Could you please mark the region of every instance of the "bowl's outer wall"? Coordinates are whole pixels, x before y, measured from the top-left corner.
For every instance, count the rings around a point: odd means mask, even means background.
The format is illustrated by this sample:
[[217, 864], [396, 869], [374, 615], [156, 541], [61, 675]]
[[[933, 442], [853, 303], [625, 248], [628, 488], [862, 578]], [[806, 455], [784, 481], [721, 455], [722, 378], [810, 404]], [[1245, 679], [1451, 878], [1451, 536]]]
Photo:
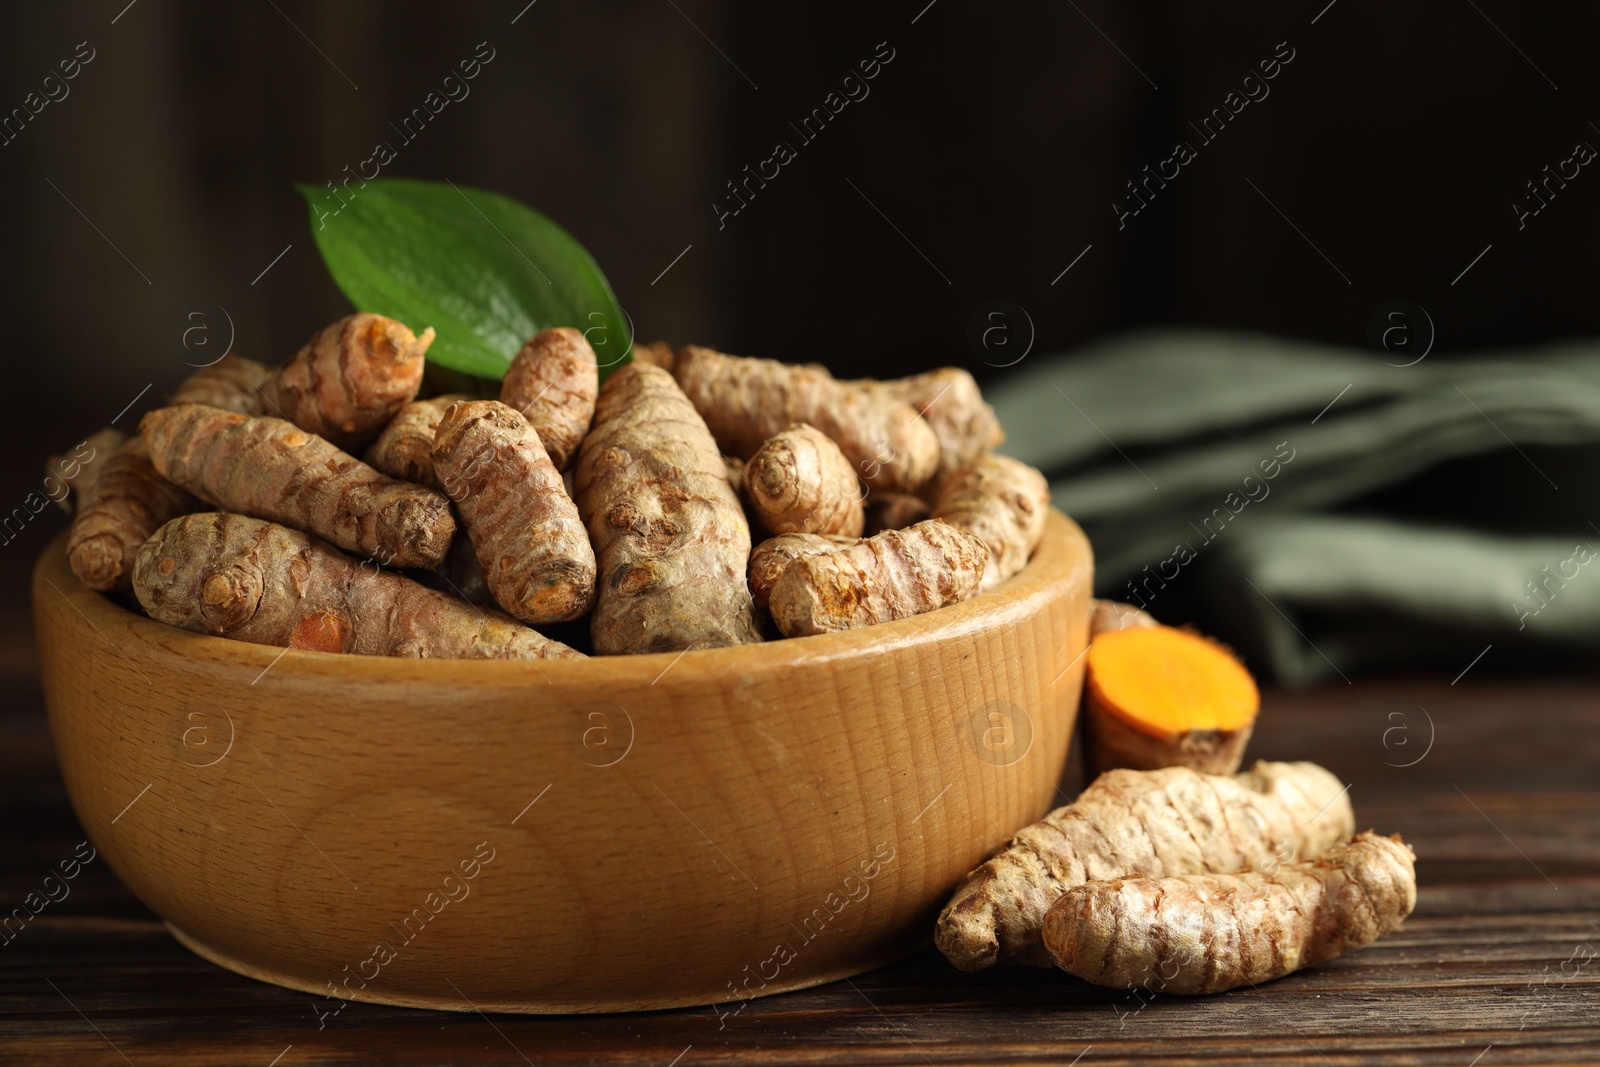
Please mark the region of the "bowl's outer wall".
[[527, 1011], [597, 1011], [717, 1003], [727, 1012], [746, 998], [862, 972], [917, 948], [954, 882], [1017, 829], [1052, 807], [1080, 695], [1092, 573], [1089, 545], [1077, 525], [1055, 512], [1030, 567], [997, 590], [927, 616], [842, 634], [683, 654], [546, 662], [412, 661], [291, 652], [192, 634], [149, 621], [84, 588], [70, 575], [59, 540], [40, 559], [33, 588], [43, 679], [58, 758], [70, 797], [89, 838], [127, 885], [202, 954], [244, 973], [306, 990], [391, 1003]]

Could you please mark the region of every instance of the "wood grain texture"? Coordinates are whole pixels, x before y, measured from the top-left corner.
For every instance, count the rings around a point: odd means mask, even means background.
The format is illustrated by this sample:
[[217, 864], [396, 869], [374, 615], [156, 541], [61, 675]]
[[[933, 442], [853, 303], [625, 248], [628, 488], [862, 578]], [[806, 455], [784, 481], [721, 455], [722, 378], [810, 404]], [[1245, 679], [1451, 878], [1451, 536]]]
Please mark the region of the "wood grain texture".
[[[735, 1005], [616, 1016], [478, 1016], [350, 1003], [338, 1015], [318, 1020], [327, 1001], [231, 975], [184, 951], [99, 859], [83, 868], [66, 899], [51, 904], [0, 950], [0, 1059], [18, 1065], [234, 1064], [335, 1065], [350, 1064], [640, 1064], [803, 1064], [1049, 1063], [1140, 1064], [1472, 1064], [1593, 1062], [1599, 1041], [1600, 961], [1560, 970], [1578, 947], [1600, 948], [1600, 735], [1593, 729], [1600, 681], [1491, 683], [1470, 676], [1460, 684], [1365, 681], [1301, 693], [1267, 692], [1251, 756], [1316, 756], [1349, 782], [1362, 824], [1402, 832], [1419, 850], [1419, 908], [1401, 931], [1362, 952], [1261, 987], [1213, 998], [1158, 997], [1148, 1004], [1050, 972], [1010, 969], [963, 976], [931, 950], [852, 980]], [[54, 763], [36, 680], [15, 670], [1, 679], [11, 697], [0, 716], [0, 809], [7, 813], [7, 847], [0, 851], [0, 901], [9, 912], [83, 839]], [[471, 968], [451, 978], [475, 1002], [481, 991]]]
[[195, 635], [143, 619], [76, 584], [54, 545], [36, 570], [35, 605], [44, 691], [66, 788], [86, 833], [111, 869], [196, 952], [239, 972], [309, 991], [384, 1003], [506, 1011], [601, 1011], [727, 1002], [850, 976], [905, 956], [925, 943], [949, 886], [1013, 831], [1052, 806], [1074, 719], [1089, 612], [1091, 560], [1080, 530], [1057, 513], [1033, 564], [1002, 588], [936, 613], [859, 631], [730, 649], [564, 662], [411, 661], [288, 651]]

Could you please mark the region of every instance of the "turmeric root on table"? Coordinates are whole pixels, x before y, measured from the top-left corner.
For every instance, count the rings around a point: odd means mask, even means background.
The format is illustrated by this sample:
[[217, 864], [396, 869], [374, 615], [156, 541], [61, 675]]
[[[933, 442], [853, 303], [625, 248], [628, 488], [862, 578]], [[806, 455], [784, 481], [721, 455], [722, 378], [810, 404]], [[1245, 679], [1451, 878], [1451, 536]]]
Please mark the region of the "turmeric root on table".
[[431, 327], [418, 336], [395, 319], [360, 311], [319, 330], [264, 388], [265, 413], [281, 416], [307, 432], [316, 434], [344, 450], [369, 444], [402, 407], [414, 398], [422, 381], [425, 353], [435, 337]]
[[749, 525], [727, 478], [724, 461], [703, 420], [667, 372], [644, 362], [633, 362], [613, 372], [601, 390], [592, 429], [582, 445], [574, 479], [578, 506], [587, 526], [598, 561], [600, 580], [591, 626], [595, 651], [600, 654], [643, 653], [752, 643], [762, 640], [744, 575], [751, 548]]
[[948, 367], [904, 378], [870, 383], [897, 400], [911, 404], [936, 433], [940, 447], [936, 481], [941, 482], [953, 472], [1004, 442], [1004, 432], [990, 405], [984, 400], [976, 380], [963, 368]]
[[89, 587], [100, 591], [125, 591], [131, 587], [133, 562], [142, 543], [164, 523], [195, 508], [195, 497], [156, 472], [142, 439], [130, 438], [109, 456], [83, 497], [67, 537], [68, 561], [75, 575]]
[[134, 569], [134, 590], [152, 619], [194, 631], [266, 645], [330, 652], [427, 658], [582, 658], [582, 654], [498, 613], [476, 607], [368, 563], [359, 563], [321, 541], [287, 527], [241, 515], [211, 512], [187, 515], [165, 524], [140, 550]]
[[834, 441], [872, 490], [914, 492], [931, 479], [939, 464], [939, 439], [913, 406], [869, 385], [838, 381], [819, 365], [788, 365], [773, 360], [732, 356], [697, 346], [687, 346], [676, 353], [672, 373], [724, 451], [747, 460], [766, 440], [796, 421], [812, 425]]
[[744, 496], [758, 522], [772, 534], [809, 533], [860, 537], [864, 527], [863, 493], [854, 468], [832, 440], [811, 425], [796, 422], [765, 442], [741, 469]]
[[447, 498], [434, 490], [389, 478], [322, 439], [278, 418], [245, 416], [195, 404], [153, 410], [144, 416], [140, 428], [157, 472], [215, 506], [311, 532], [343, 549], [393, 567], [435, 567], [444, 557], [456, 528]]
[[566, 468], [577, 452], [593, 418], [599, 386], [597, 356], [582, 332], [569, 326], [542, 330], [520, 349], [504, 376], [499, 400], [521, 413], [536, 431], [552, 463], [558, 471]]
[[1261, 702], [1252, 676], [1227, 648], [1195, 633], [1163, 626], [1135, 627], [1094, 635], [1087, 654], [1082, 717], [1085, 759], [1091, 776], [1116, 767], [1147, 770], [1180, 765], [1211, 774], [1231, 774], [1239, 768]]
[[453, 404], [471, 399], [468, 395], [452, 393], [410, 402], [403, 406], [368, 450], [363, 460], [379, 471], [399, 479], [434, 488], [439, 488], [431, 452], [438, 427], [446, 412]]
[[595, 598], [596, 560], [585, 527], [534, 427], [515, 409], [496, 400], [458, 402], [449, 409], [439, 426], [431, 452], [440, 486], [454, 502], [482, 565], [489, 588], [500, 607], [523, 622], [534, 624], [568, 621], [587, 613]]
[[1074, 801], [1018, 832], [1002, 849], [968, 875], [939, 915], [934, 938], [939, 949], [958, 969], [977, 972], [998, 962], [1049, 966], [1052, 962], [1040, 938], [1046, 911], [1065, 891], [1087, 882], [1119, 878], [1235, 873], [1314, 857], [1353, 833], [1354, 817], [1346, 790], [1332, 774], [1313, 763], [1259, 763], [1237, 776], [1210, 776], [1181, 766], [1153, 771], [1115, 770], [1100, 776]]
[[1157, 878], [1140, 877], [1093, 882], [1067, 890], [1045, 914], [1043, 942], [1059, 968], [1095, 984], [1117, 988], [1143, 988], [1179, 994], [1207, 994], [1270, 980], [1361, 948], [1399, 927], [1416, 905], [1414, 852], [1398, 838], [1363, 832], [1312, 860], [1281, 864], [1264, 871]]
[[1042, 537], [1050, 503], [1049, 484], [1039, 471], [1010, 457], [986, 454], [953, 472], [941, 484], [931, 514], [975, 535], [988, 546], [990, 554], [980, 588], [991, 589], [1024, 568]]
[[823, 633], [880, 623], [924, 613], [968, 598], [977, 591], [988, 554], [981, 540], [936, 518], [899, 531], [887, 531], [852, 545], [796, 559], [782, 573], [770, 590], [769, 607], [775, 625], [786, 638]]
[[768, 609], [771, 588], [789, 565], [797, 559], [832, 551], [837, 548], [857, 544], [860, 539], [855, 537], [801, 533], [788, 533], [770, 538], [757, 545], [750, 555], [747, 571], [748, 583], [756, 607], [763, 611]]
[[180, 383], [168, 402], [169, 407], [192, 402], [249, 415], [262, 415], [266, 407], [265, 389], [277, 372], [262, 363], [229, 353], [213, 364], [197, 369]]

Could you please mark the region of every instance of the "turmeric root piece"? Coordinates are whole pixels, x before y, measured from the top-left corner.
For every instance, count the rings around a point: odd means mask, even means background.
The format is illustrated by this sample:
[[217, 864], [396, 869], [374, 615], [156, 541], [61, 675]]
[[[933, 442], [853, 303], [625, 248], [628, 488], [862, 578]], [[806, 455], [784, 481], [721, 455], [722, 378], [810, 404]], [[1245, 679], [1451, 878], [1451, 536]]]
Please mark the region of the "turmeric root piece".
[[432, 454], [440, 484], [455, 503], [496, 602], [511, 615], [529, 624], [569, 621], [589, 611], [595, 596], [596, 560], [584, 525], [534, 427], [514, 408], [495, 400], [459, 402], [451, 407], [438, 427]]
[[750, 555], [747, 571], [748, 583], [756, 608], [763, 611], [768, 609], [771, 589], [783, 572], [794, 560], [832, 551], [837, 548], [857, 544], [860, 539], [855, 537], [801, 533], [789, 533], [776, 536], [758, 544]]
[[835, 443], [818, 429], [799, 422], [768, 439], [742, 468], [743, 494], [757, 521], [773, 534], [809, 533], [860, 537], [864, 527], [863, 495], [853, 467]]
[[1147, 626], [1102, 633], [1093, 639], [1087, 655], [1083, 711], [1084, 751], [1091, 776], [1118, 767], [1145, 770], [1178, 765], [1211, 774], [1231, 774], [1239, 768], [1261, 701], [1253, 677], [1229, 650], [1195, 633], [1163, 626]]
[[359, 563], [318, 539], [280, 525], [241, 515], [211, 512], [188, 515], [168, 522], [141, 548], [134, 569], [135, 594], [152, 619], [193, 631], [260, 644], [329, 652], [421, 658], [583, 658], [582, 654], [494, 611], [486, 611], [368, 563]]
[[1346, 790], [1332, 774], [1313, 763], [1256, 763], [1249, 771], [1233, 776], [1212, 776], [1181, 767], [1152, 771], [1115, 770], [1098, 777], [1077, 799], [1018, 832], [1003, 848], [967, 876], [938, 917], [935, 944], [956, 968], [974, 972], [1001, 963], [1049, 966], [1052, 962], [1040, 938], [1046, 910], [1068, 889], [1092, 881], [1137, 877], [1161, 878], [1194, 874], [1231, 874], [1317, 856], [1353, 832], [1354, 818]]
[[448, 501], [440, 492], [389, 478], [318, 437], [277, 418], [247, 416], [195, 404], [153, 410], [144, 416], [140, 428], [157, 472], [214, 506], [299, 528], [385, 566], [433, 568], [443, 559], [456, 528]]
[[1043, 942], [1058, 967], [1091, 983], [1116, 988], [1141, 988], [1180, 994], [1208, 994], [1271, 980], [1359, 949], [1398, 928], [1416, 905], [1414, 852], [1399, 839], [1363, 832], [1310, 861], [1281, 864], [1267, 871], [1158, 878], [1141, 877], [1092, 882], [1069, 890], [1045, 914]]
[[672, 373], [724, 451], [743, 459], [751, 457], [764, 441], [795, 421], [810, 424], [834, 441], [871, 489], [913, 493], [933, 477], [939, 462], [939, 438], [910, 404], [900, 401], [870, 385], [838, 381], [818, 365], [794, 366], [771, 360], [732, 356], [690, 345], [677, 352]]
[[601, 576], [591, 627], [597, 654], [647, 653], [754, 643], [761, 639], [744, 574], [750, 551], [750, 527], [728, 481], [724, 461], [706, 425], [668, 373], [645, 362], [632, 362], [612, 373], [599, 395], [593, 426], [583, 443], [574, 477], [578, 507], [590, 534]]
[[935, 518], [902, 531], [887, 531], [849, 546], [799, 558], [786, 567], [769, 592], [769, 608], [775, 625], [784, 636], [793, 637], [838, 631], [913, 616], [964, 600], [977, 592], [988, 553], [981, 540]]
[[1004, 432], [990, 405], [983, 399], [980, 387], [970, 373], [961, 368], [947, 367], [914, 376], [874, 383], [880, 389], [896, 399], [911, 404], [935, 432], [940, 446], [937, 481], [941, 482], [952, 473], [1004, 442]]
[[[85, 438], [70, 454], [53, 455], [47, 458], [45, 470], [45, 493], [70, 515], [93, 490], [94, 486], [111, 455], [118, 450], [127, 439], [126, 433], [111, 427], [106, 427]], [[59, 488], [52, 488], [52, 482], [60, 483]]]
[[659, 341], [649, 344], [635, 344], [632, 351], [632, 360], [649, 364], [671, 372], [673, 367], [675, 357], [672, 347], [666, 342]]
[[249, 415], [263, 415], [266, 407], [265, 390], [277, 372], [261, 363], [229, 353], [215, 363], [196, 370], [180, 383], [168, 402], [170, 406], [188, 403], [197, 403]]
[[991, 589], [1024, 568], [1043, 535], [1050, 499], [1048, 483], [1039, 471], [1010, 457], [988, 454], [955, 471], [941, 483], [931, 514], [978, 537], [988, 546], [990, 555], [980, 588]]
[[597, 356], [582, 332], [567, 326], [542, 330], [522, 347], [504, 376], [499, 400], [520, 412], [534, 428], [557, 471], [568, 467], [592, 422], [599, 385]]
[[401, 408], [415, 397], [422, 380], [425, 353], [435, 335], [431, 327], [418, 336], [401, 322], [379, 315], [359, 311], [319, 330], [265, 387], [265, 412], [279, 416], [341, 448], [350, 449], [370, 443]]
[[1103, 633], [1130, 628], [1141, 628], [1159, 625], [1155, 618], [1146, 612], [1129, 604], [1109, 600], [1095, 599], [1092, 603], [1092, 610], [1090, 626], [1090, 637], [1091, 641]]
[[888, 530], [906, 528], [931, 517], [931, 508], [927, 501], [915, 495], [894, 493], [870, 493], [865, 502], [865, 516], [864, 533], [869, 536]]
[[84, 584], [99, 591], [125, 591], [131, 587], [133, 565], [140, 547], [162, 524], [195, 508], [195, 497], [162, 476], [154, 469], [142, 438], [130, 438], [110, 455], [82, 498], [68, 536], [67, 551], [71, 569]]
[[464, 394], [450, 393], [426, 399], [412, 401], [404, 405], [384, 429], [363, 458], [366, 463], [378, 470], [399, 479], [434, 488], [439, 488], [431, 453], [437, 429], [446, 412], [453, 404], [472, 399]]

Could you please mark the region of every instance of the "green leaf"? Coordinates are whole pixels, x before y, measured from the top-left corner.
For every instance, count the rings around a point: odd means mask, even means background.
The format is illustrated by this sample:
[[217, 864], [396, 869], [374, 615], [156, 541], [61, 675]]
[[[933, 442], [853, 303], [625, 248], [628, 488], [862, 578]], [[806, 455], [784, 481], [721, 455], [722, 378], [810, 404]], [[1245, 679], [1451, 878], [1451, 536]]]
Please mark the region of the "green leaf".
[[631, 358], [631, 329], [606, 280], [587, 250], [550, 219], [513, 200], [487, 191], [450, 183], [380, 178], [340, 194], [308, 184], [295, 186], [308, 202], [314, 238], [334, 280], [358, 309], [393, 317], [418, 331], [431, 326], [438, 333], [426, 356], [429, 362], [477, 377], [500, 379], [521, 345], [542, 329], [565, 325], [584, 331], [598, 356], [602, 377]]

